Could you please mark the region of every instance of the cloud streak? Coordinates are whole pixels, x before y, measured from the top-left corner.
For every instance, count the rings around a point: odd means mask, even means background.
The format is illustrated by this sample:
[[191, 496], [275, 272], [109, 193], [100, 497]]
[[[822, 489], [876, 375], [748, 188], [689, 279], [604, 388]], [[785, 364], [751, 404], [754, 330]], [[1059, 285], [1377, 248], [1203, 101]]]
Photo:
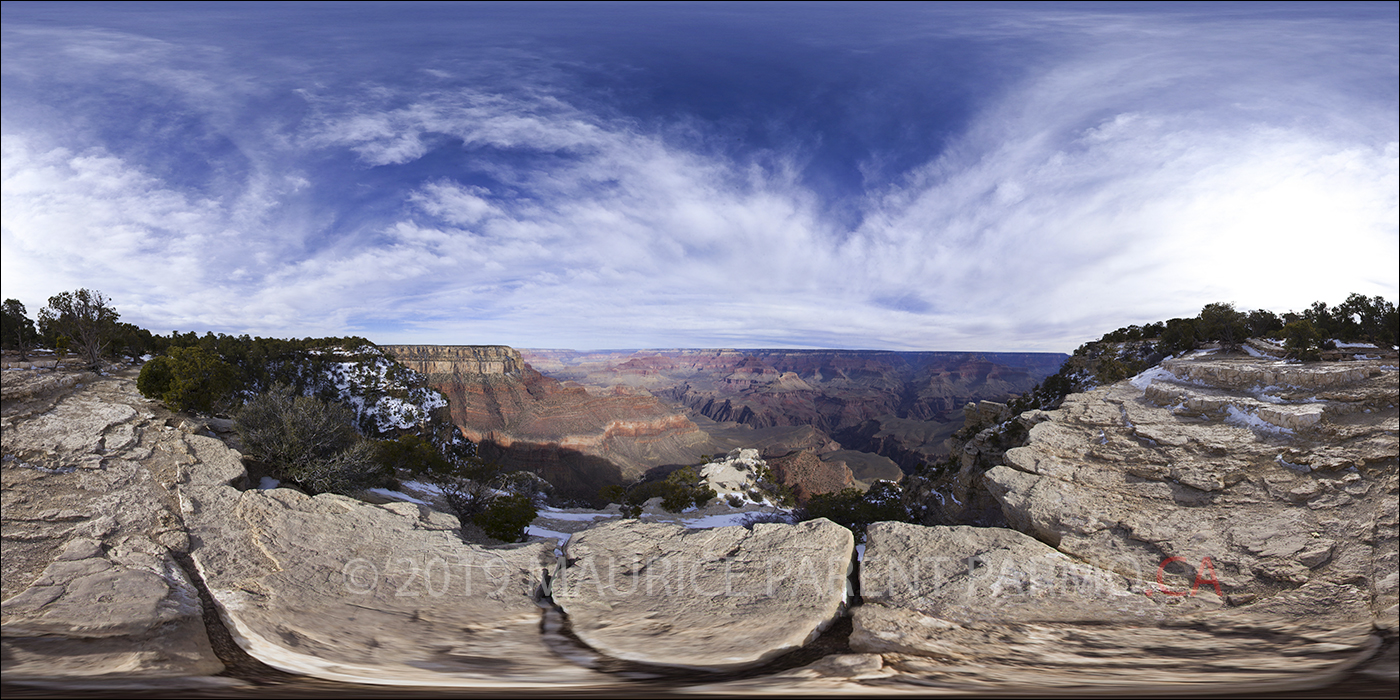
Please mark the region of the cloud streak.
[[[838, 134], [869, 127], [884, 104], [865, 103], [871, 115], [806, 125], [787, 142], [734, 143], [732, 126], [623, 99], [651, 54], [593, 67], [585, 40], [545, 51], [511, 47], [470, 54], [405, 53], [386, 69], [402, 79], [338, 70], [294, 52], [245, 61], [238, 41], [185, 52], [176, 35], [83, 29], [34, 31], [5, 9], [4, 293], [37, 307], [48, 294], [82, 285], [104, 290], [127, 319], [147, 326], [272, 335], [362, 334], [381, 342], [503, 343], [526, 347], [864, 347], [897, 349], [1064, 350], [1114, 327], [1192, 313], [1213, 300], [1283, 310], [1359, 292], [1396, 297], [1398, 171], [1394, 17], [1197, 16], [1163, 11], [1092, 14], [1054, 9], [915, 23], [898, 40], [843, 37], [838, 23], [815, 28], [835, 51], [877, 48], [895, 82], [923, 42], [963, 42], [984, 76], [1004, 64], [1017, 67], [959, 109], [968, 121], [921, 125], [924, 111], [888, 115], [897, 136], [861, 132], [866, 148], [842, 156], [813, 156]], [[36, 85], [58, 81], [85, 109], [52, 128], [36, 116], [58, 109]], [[860, 87], [834, 85], [794, 64], [795, 85], [860, 105]], [[125, 91], [122, 114], [151, 124], [115, 135], [99, 108]], [[920, 137], [930, 157], [909, 167], [891, 166]], [[182, 133], [162, 133], [170, 95], [177, 95]], [[81, 71], [92, 64], [117, 88], [98, 89]], [[864, 182], [835, 195], [813, 182]], [[483, 66], [508, 66], [506, 81], [486, 78]], [[891, 110], [940, 97], [918, 93]], [[871, 95], [900, 89], [893, 81], [870, 88]], [[774, 62], [792, 40], [775, 39]], [[21, 50], [46, 60], [10, 61]], [[858, 177], [816, 172], [842, 166]], [[605, 89], [579, 82], [603, 74]], [[773, 114], [793, 108], [774, 96]]]

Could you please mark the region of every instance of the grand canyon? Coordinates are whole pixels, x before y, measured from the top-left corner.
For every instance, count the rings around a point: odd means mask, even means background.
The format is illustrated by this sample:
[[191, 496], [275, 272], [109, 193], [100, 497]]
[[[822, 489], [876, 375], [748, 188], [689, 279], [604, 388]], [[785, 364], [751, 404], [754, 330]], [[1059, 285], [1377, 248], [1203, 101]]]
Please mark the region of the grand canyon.
[[449, 398], [453, 422], [488, 454], [511, 467], [535, 471], [563, 491], [583, 500], [595, 499], [599, 487], [636, 480], [652, 469], [692, 464], [736, 448], [757, 448], [767, 459], [808, 452], [848, 484], [866, 487], [878, 479], [898, 481], [904, 472], [948, 454], [947, 438], [962, 424], [964, 405], [983, 400], [997, 401], [1025, 391], [1060, 367], [1067, 355], [1055, 353], [969, 353], [838, 350], [789, 350], [683, 349], [586, 352], [510, 348], [502, 346], [385, 346], [383, 350], [419, 373]]

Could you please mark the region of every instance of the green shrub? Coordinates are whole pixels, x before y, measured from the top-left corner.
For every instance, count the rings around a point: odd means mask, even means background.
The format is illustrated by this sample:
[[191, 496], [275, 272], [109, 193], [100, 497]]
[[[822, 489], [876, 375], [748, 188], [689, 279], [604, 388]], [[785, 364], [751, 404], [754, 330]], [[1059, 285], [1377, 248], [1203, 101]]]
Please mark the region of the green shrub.
[[1319, 344], [1322, 339], [1321, 334], [1311, 321], [1307, 319], [1301, 319], [1287, 323], [1281, 332], [1285, 339], [1285, 347], [1288, 351], [1289, 356], [1304, 361], [1315, 361], [1320, 359]]
[[674, 471], [662, 480], [640, 482], [627, 487], [612, 485], [600, 489], [599, 495], [603, 500], [620, 505], [624, 517], [638, 517], [646, 501], [659, 496], [662, 500], [661, 507], [672, 512], [680, 512], [691, 506], [702, 507], [718, 495], [713, 489], [702, 483], [695, 469], [691, 467], [684, 467]]
[[485, 509], [474, 517], [473, 521], [489, 536], [507, 542], [519, 542], [526, 538], [526, 529], [537, 516], [537, 510], [533, 499], [530, 494], [518, 493], [495, 497]]
[[896, 483], [885, 481], [876, 481], [868, 492], [862, 492], [857, 488], [848, 488], [839, 492], [815, 495], [803, 506], [794, 512], [798, 521], [826, 518], [853, 531], [857, 542], [864, 542], [866, 528], [870, 523], [889, 521], [912, 522], [909, 512], [903, 503], [903, 492]]
[[236, 377], [236, 369], [215, 355], [198, 347], [182, 348], [171, 348], [168, 356], [153, 358], [144, 365], [138, 378], [137, 387], [144, 396], [161, 400], [171, 409], [177, 411], [193, 410], [208, 413], [227, 404], [232, 394]]
[[329, 492], [347, 494], [386, 483], [389, 477], [379, 460], [380, 450], [377, 445], [362, 438], [353, 427], [354, 413], [347, 407], [306, 396], [294, 395], [289, 387], [280, 384], [272, 390], [249, 401], [237, 415], [234, 425], [242, 440], [245, 454], [269, 466], [282, 477], [313, 493]]

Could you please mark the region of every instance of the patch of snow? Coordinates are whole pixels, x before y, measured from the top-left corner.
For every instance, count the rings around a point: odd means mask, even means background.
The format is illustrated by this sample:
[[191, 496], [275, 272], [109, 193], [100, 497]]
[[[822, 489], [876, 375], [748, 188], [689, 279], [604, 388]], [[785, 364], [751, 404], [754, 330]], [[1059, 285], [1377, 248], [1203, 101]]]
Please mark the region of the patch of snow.
[[405, 493], [384, 488], [372, 488], [367, 491], [371, 493], [396, 500], [410, 502], [422, 505], [430, 505], [428, 502]]
[[1227, 416], [1225, 422], [1239, 426], [1267, 432], [1293, 434], [1292, 430], [1278, 426], [1263, 420], [1253, 413], [1239, 408], [1231, 404], [1226, 407]]
[[1157, 365], [1144, 371], [1128, 380], [1130, 384], [1139, 390], [1145, 392], [1148, 387], [1156, 380], [1176, 379], [1175, 375], [1161, 366]]
[[863, 543], [856, 545], [856, 552], [858, 561], [863, 561], [865, 550], [866, 545]]
[[1269, 356], [1256, 350], [1252, 347], [1246, 344], [1241, 346], [1250, 356], [1257, 358], [1268, 358]]
[[1362, 342], [1356, 343], [1348, 343], [1339, 341], [1334, 339], [1333, 341], [1338, 348], [1366, 348], [1379, 349], [1376, 345], [1369, 343]]
[[558, 540], [561, 547], [568, 542], [571, 537], [571, 533], [564, 533], [551, 530], [534, 525], [531, 525], [526, 528], [526, 534], [530, 536], [549, 538], [554, 538]]
[[1302, 473], [1308, 473], [1311, 471], [1311, 467], [1307, 465], [1294, 464], [1283, 459], [1282, 452], [1275, 459], [1280, 465]]
[[257, 487], [258, 490], [269, 490], [277, 488], [280, 486], [280, 481], [274, 478], [266, 476], [262, 476]]
[[400, 482], [402, 485], [424, 493], [429, 493], [437, 495], [442, 495], [442, 490], [439, 486], [425, 482], [413, 481]]
[[743, 525], [750, 513], [730, 513], [706, 516], [693, 519], [682, 520], [681, 524], [690, 529], [707, 529], [728, 526]]
[[539, 516], [553, 520], [568, 521], [590, 521], [602, 518], [614, 518], [621, 516], [615, 513], [575, 513], [565, 512], [555, 508], [549, 507], [538, 510]]
[[1354, 354], [1353, 357], [1356, 360], [1377, 360], [1381, 358], [1378, 356], [1373, 356], [1362, 354]]

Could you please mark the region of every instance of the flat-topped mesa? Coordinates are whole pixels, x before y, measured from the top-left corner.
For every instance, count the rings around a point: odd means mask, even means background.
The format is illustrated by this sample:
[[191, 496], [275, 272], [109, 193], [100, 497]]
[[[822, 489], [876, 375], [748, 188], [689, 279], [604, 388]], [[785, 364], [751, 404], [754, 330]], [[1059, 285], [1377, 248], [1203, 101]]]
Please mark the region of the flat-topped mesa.
[[427, 376], [430, 382], [450, 380], [454, 376], [472, 375], [510, 377], [519, 378], [524, 371], [525, 363], [518, 351], [508, 346], [492, 345], [385, 345], [379, 347], [402, 364]]

